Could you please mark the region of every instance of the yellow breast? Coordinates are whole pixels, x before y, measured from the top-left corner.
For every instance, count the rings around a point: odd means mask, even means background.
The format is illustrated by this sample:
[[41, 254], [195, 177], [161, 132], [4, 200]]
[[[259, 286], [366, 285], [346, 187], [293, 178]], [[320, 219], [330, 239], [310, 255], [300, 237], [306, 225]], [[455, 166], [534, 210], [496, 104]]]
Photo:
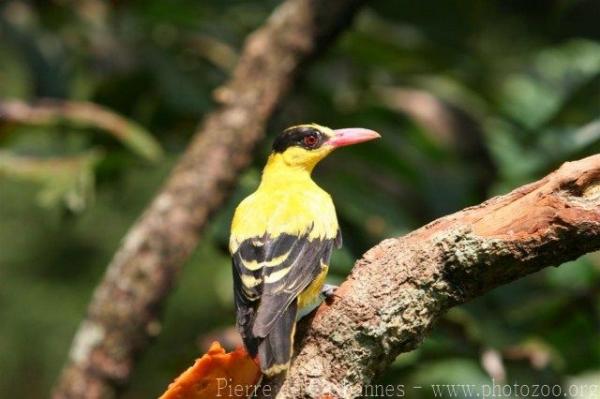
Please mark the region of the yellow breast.
[[338, 224], [334, 206], [330, 196], [310, 179], [294, 181], [282, 181], [278, 184], [262, 184], [257, 191], [245, 199], [237, 208], [232, 222], [230, 244], [230, 249], [233, 254], [243, 240], [250, 238], [262, 237], [266, 234], [273, 238], [283, 233], [300, 236], [309, 233], [309, 239], [332, 239], [336, 237], [338, 230]]

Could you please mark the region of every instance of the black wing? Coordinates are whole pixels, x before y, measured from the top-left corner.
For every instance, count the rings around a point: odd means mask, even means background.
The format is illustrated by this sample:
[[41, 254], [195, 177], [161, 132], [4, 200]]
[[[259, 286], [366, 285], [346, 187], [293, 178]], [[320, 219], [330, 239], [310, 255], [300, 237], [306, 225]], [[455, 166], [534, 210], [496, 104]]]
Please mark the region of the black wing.
[[341, 237], [338, 232], [336, 239], [309, 239], [308, 234], [300, 236], [282, 234], [274, 238], [267, 236], [244, 240], [233, 255], [233, 263], [235, 298], [237, 313], [237, 323], [247, 348], [251, 355], [255, 355], [259, 341], [270, 333], [274, 325], [300, 293], [315, 279], [322, 270], [322, 265], [327, 265], [334, 245], [339, 245]]

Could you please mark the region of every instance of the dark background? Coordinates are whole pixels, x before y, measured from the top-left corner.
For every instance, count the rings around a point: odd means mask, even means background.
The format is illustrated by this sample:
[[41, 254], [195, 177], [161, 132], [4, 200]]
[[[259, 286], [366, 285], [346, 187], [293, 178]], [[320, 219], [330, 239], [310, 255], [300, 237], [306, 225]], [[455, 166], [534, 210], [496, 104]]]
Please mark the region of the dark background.
[[[600, 4], [596, 1], [375, 1], [360, 13], [353, 28], [309, 69], [270, 127], [269, 141], [262, 144], [252, 167], [242, 175], [236, 194], [216, 216], [201, 244], [180, 275], [180, 281], [165, 309], [165, 322], [158, 340], [142, 357], [125, 398], [155, 398], [171, 380], [205, 350], [206, 342], [234, 323], [229, 260], [226, 250], [229, 220], [237, 202], [255, 188], [274, 133], [290, 125], [312, 121], [333, 127], [362, 126], [380, 131], [382, 140], [337, 152], [316, 169], [315, 180], [334, 197], [346, 244], [333, 258], [331, 282], [341, 281], [361, 253], [384, 238], [403, 234], [431, 220], [543, 176], [563, 162], [600, 152]], [[0, 1], [0, 101], [46, 97], [98, 103], [142, 126], [119, 139], [97, 127], [56, 119], [42, 123], [3, 123], [0, 119], [0, 397], [46, 398], [66, 358], [72, 337], [95, 287], [125, 232], [146, 206], [185, 147], [202, 116], [213, 109], [212, 91], [227, 79], [246, 35], [262, 23], [278, 1], [54, 1]], [[450, 311], [420, 348], [400, 356], [379, 383], [418, 385], [453, 383], [489, 383], [490, 376], [507, 383], [590, 384], [600, 382], [600, 254], [591, 254], [560, 268], [550, 268]], [[432, 397], [430, 389], [406, 390], [409, 397]], [[503, 368], [490, 366], [489, 358], [502, 358]], [[153, 140], [161, 145], [163, 157], [152, 151]]]

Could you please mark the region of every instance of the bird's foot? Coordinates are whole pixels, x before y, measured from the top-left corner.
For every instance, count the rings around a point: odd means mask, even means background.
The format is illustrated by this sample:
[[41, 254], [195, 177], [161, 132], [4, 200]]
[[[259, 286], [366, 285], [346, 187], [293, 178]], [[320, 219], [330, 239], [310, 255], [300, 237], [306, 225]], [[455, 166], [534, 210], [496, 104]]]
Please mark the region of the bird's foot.
[[335, 292], [339, 287], [335, 285], [328, 284], [324, 284], [321, 290], [320, 294], [324, 300], [329, 300], [336, 296]]

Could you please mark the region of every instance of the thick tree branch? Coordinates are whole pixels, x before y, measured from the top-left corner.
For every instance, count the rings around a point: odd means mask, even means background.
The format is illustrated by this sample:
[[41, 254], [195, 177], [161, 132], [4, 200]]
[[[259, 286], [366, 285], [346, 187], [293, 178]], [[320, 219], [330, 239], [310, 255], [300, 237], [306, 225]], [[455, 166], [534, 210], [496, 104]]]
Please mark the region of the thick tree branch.
[[54, 398], [99, 398], [114, 397], [117, 390], [127, 382], [134, 366], [136, 355], [146, 347], [151, 336], [159, 331], [159, 308], [170, 290], [181, 266], [196, 246], [200, 233], [211, 215], [227, 197], [240, 171], [249, 164], [253, 148], [264, 136], [265, 126], [299, 74], [301, 65], [315, 54], [346, 26], [363, 0], [287, 0], [273, 14], [265, 25], [250, 36], [231, 80], [215, 93], [222, 106], [207, 117], [160, 193], [128, 233], [95, 292], [87, 314], [75, 336], [69, 359], [54, 393]]
[[574, 259], [588, 252], [600, 249], [600, 154], [579, 161], [566, 163], [559, 169], [541, 180], [475, 206], [437, 220], [403, 237], [385, 240], [367, 252], [356, 264], [351, 275], [336, 293], [337, 297], [331, 303], [322, 305], [311, 320], [303, 324], [303, 338], [297, 347], [299, 352], [279, 393], [279, 398], [347, 398], [360, 396], [362, 387], [388, 366], [398, 354], [412, 350], [421, 342], [437, 319], [450, 307], [461, 304], [498, 286], [550, 266]]

